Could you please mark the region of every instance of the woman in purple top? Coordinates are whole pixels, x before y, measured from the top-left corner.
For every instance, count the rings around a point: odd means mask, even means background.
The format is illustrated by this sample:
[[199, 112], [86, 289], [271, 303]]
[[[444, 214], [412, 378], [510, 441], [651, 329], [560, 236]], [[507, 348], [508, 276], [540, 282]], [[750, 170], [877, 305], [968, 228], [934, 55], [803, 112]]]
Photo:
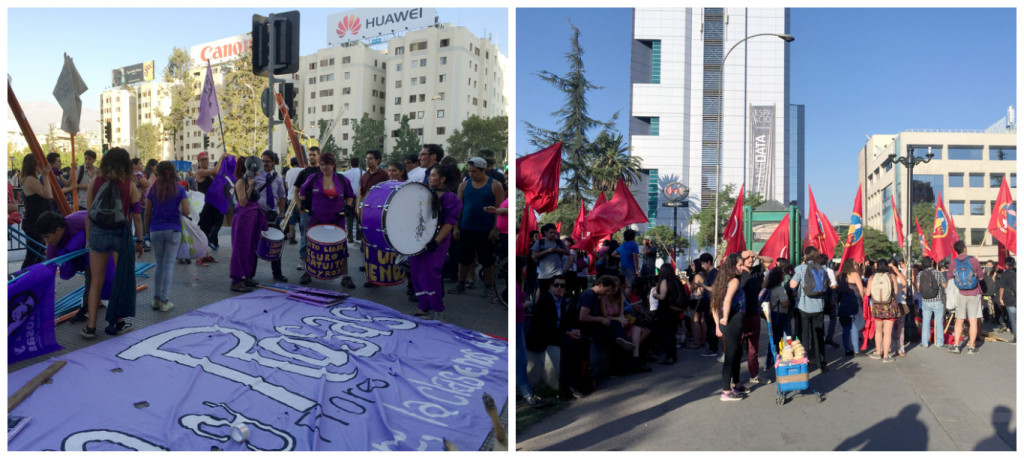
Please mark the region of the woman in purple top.
[[235, 292], [251, 292], [258, 283], [252, 280], [255, 273], [257, 260], [256, 254], [260, 231], [265, 231], [268, 227], [266, 217], [259, 207], [257, 198], [250, 200], [251, 194], [255, 189], [255, 175], [246, 173], [246, 157], [239, 157], [236, 162], [234, 173], [235, 179], [234, 190], [239, 204], [235, 207], [231, 228], [232, 252], [229, 271], [232, 282], [230, 289]]
[[[311, 199], [309, 228], [319, 224], [328, 224], [337, 226], [341, 228], [345, 228], [345, 207], [353, 205], [355, 195], [348, 179], [336, 172], [336, 159], [332, 153], [324, 153], [320, 159], [320, 171], [311, 175], [301, 187], [299, 199], [303, 200]], [[347, 251], [342, 251], [340, 255], [342, 259], [341, 268], [342, 276], [341, 285], [350, 289], [354, 289], [355, 285], [348, 273], [348, 256]], [[311, 280], [307, 272], [300, 280], [300, 284], [308, 284]]]
[[174, 262], [181, 240], [181, 215], [188, 216], [190, 212], [190, 205], [185, 191], [178, 183], [174, 164], [168, 161], [158, 162], [154, 175], [155, 179], [146, 197], [145, 212], [146, 226], [149, 230], [156, 263], [154, 286], [153, 308], [163, 312], [173, 309], [174, 304], [169, 301], [169, 291], [173, 277]]
[[427, 244], [426, 251], [409, 258], [413, 286], [420, 311], [424, 313], [432, 312], [432, 319], [444, 321], [442, 294], [442, 266], [450, 245], [450, 233], [459, 220], [462, 204], [457, 195], [449, 190], [449, 183], [455, 183], [459, 179], [458, 172], [453, 166], [438, 164], [432, 168], [428, 178], [429, 186], [440, 201], [439, 221], [441, 226], [434, 238]]

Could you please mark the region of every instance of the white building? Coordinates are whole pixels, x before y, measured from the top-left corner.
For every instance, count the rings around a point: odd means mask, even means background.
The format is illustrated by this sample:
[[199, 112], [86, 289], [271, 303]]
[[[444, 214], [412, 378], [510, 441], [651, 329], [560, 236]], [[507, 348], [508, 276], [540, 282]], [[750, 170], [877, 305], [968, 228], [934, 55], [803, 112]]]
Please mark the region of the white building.
[[[802, 192], [795, 183], [803, 162], [792, 140], [803, 135], [790, 130], [798, 125], [790, 119], [791, 113], [802, 116], [802, 107], [789, 104], [788, 48], [782, 39], [772, 36], [753, 37], [735, 48], [726, 61], [721, 92], [719, 74], [723, 57], [733, 45], [750, 36], [762, 33], [787, 34], [789, 29], [789, 10], [777, 8], [636, 8], [634, 12], [631, 75], [630, 143], [633, 154], [642, 157], [644, 168], [656, 170], [660, 187], [673, 182], [683, 182], [690, 190], [688, 212], [695, 213], [705, 206], [714, 204], [716, 185], [716, 160], [718, 156], [719, 96], [723, 108], [722, 117], [720, 172], [722, 185], [734, 184], [737, 191], [745, 181], [747, 192], [757, 192], [779, 202], [802, 201]], [[671, 211], [658, 211], [656, 225], [672, 224]], [[680, 214], [680, 221], [690, 221], [690, 216]]]

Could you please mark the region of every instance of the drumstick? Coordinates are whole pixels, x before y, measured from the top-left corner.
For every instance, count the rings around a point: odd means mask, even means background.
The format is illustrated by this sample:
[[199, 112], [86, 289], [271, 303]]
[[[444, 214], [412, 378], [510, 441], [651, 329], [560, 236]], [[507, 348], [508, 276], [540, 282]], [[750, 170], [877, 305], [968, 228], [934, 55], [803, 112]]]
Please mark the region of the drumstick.
[[260, 288], [269, 290], [282, 293], [288, 294], [290, 292], [289, 291], [277, 288], [270, 287], [262, 285], [257, 285], [258, 288]]
[[296, 207], [298, 199], [293, 199], [285, 213], [283, 220], [282, 220], [287, 227], [287, 225], [289, 220]]

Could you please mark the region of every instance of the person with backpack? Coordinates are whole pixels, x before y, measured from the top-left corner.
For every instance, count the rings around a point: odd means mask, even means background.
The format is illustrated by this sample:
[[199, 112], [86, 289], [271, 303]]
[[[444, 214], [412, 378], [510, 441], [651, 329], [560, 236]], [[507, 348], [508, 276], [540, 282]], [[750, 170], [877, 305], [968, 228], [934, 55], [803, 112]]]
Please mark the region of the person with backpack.
[[908, 279], [905, 270], [906, 266], [904, 261], [900, 260], [895, 260], [890, 267], [890, 272], [897, 278], [896, 299], [898, 316], [893, 323], [893, 340], [894, 352], [901, 357], [906, 357], [905, 346], [905, 330], [907, 317], [912, 315], [912, 310], [908, 305], [907, 290], [906, 286]]
[[155, 180], [146, 198], [145, 223], [149, 228], [155, 258], [156, 268], [153, 282], [154, 286], [153, 308], [162, 312], [170, 311], [175, 305], [169, 301], [169, 292], [173, 278], [174, 263], [181, 241], [182, 221], [180, 217], [189, 215], [191, 207], [185, 190], [177, 183], [174, 164], [168, 160], [158, 163], [154, 176]]
[[797, 308], [800, 313], [801, 340], [807, 352], [808, 357], [811, 363], [815, 363], [822, 373], [827, 372], [828, 368], [824, 352], [824, 298], [831, 288], [829, 277], [824, 267], [819, 264], [819, 251], [813, 246], [804, 247], [804, 256], [805, 262], [796, 267], [789, 283], [790, 288], [797, 291]]
[[116, 147], [108, 151], [101, 161], [98, 176], [87, 194], [88, 219], [85, 228], [90, 252], [91, 286], [89, 290], [87, 325], [81, 332], [83, 338], [95, 339], [100, 297], [106, 269], [111, 253], [115, 253], [115, 280], [105, 315], [108, 325], [103, 331], [109, 335], [117, 335], [130, 331], [133, 325], [124, 318], [135, 316], [136, 295], [135, 284], [135, 260], [133, 256], [132, 229], [134, 224], [134, 252], [140, 258], [144, 251], [142, 238], [141, 193], [133, 183], [131, 157], [124, 148]]
[[1007, 322], [1009, 329], [1013, 336], [1011, 343], [1016, 343], [1016, 278], [1015, 259], [1008, 255], [1005, 260], [1006, 269], [1004, 271], [997, 284], [997, 296], [1007, 312]]
[[85, 210], [87, 206], [86, 197], [88, 190], [96, 176], [97, 171], [94, 165], [97, 155], [93, 150], [86, 150], [84, 154], [84, 164], [78, 167], [76, 178], [76, 186], [78, 189], [78, 200], [77, 204], [79, 210]]
[[922, 259], [923, 271], [919, 272], [916, 280], [915, 287], [921, 296], [922, 321], [921, 348], [927, 348], [929, 344], [930, 331], [934, 315], [934, 345], [938, 348], [942, 348], [944, 341], [943, 336], [944, 308], [941, 297], [942, 290], [946, 287], [945, 277], [933, 268], [934, 264], [931, 258], [926, 257]]
[[884, 259], [878, 259], [875, 264], [874, 274], [870, 277], [868, 287], [871, 304], [871, 311], [875, 327], [875, 352], [868, 355], [873, 359], [880, 359], [884, 362], [893, 362], [895, 358], [891, 357], [891, 350], [894, 322], [899, 316], [899, 308], [896, 298], [898, 278], [890, 272], [888, 261]]
[[531, 246], [531, 257], [538, 263], [538, 292], [541, 293], [549, 291], [554, 275], [564, 275], [565, 267], [562, 256], [569, 254], [569, 250], [559, 238], [555, 224], [549, 223], [541, 227], [542, 238]]
[[964, 320], [970, 320], [969, 338], [967, 348], [967, 354], [977, 354], [976, 345], [982, 317], [981, 291], [981, 280], [984, 275], [980, 262], [974, 257], [966, 254], [966, 244], [960, 239], [954, 244], [954, 250], [957, 254], [946, 273], [947, 280], [952, 280], [957, 288], [957, 306], [955, 310], [956, 318], [954, 330], [954, 344], [947, 350], [951, 353], [959, 354], [961, 350], [959, 344], [963, 332]]

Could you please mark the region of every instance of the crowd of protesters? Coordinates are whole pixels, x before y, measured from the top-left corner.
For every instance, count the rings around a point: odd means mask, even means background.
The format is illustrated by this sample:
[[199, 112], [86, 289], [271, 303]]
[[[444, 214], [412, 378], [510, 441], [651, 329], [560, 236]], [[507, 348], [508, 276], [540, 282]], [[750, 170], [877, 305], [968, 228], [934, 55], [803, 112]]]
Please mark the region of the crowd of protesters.
[[[984, 269], [976, 258], [967, 255], [963, 241], [955, 243], [956, 256], [936, 264], [927, 257], [907, 268], [905, 262], [881, 259], [857, 263], [847, 259], [840, 268], [810, 245], [803, 250], [801, 263], [794, 265], [786, 258], [773, 259], [748, 251], [726, 255], [716, 263], [711, 253], [704, 253], [687, 265], [674, 265], [661, 257], [648, 236], [638, 246], [634, 230], [624, 230], [622, 244], [608, 239], [593, 255], [574, 248], [572, 238], [559, 236], [554, 224], [546, 224], [532, 236], [531, 256], [520, 260], [517, 297], [517, 334], [528, 352], [543, 352], [558, 347], [558, 399], [567, 401], [584, 397], [596, 388], [597, 366], [609, 366], [609, 376], [649, 372], [647, 363], [674, 364], [681, 360], [679, 349], [688, 349], [701, 357], [716, 357], [722, 365], [721, 401], [740, 401], [749, 390], [740, 376], [744, 351], [749, 384], [774, 383], [775, 362], [771, 351], [760, 350], [761, 329], [770, 327], [774, 349], [785, 336], [799, 339], [805, 347], [810, 370], [825, 372], [840, 358], [864, 357], [890, 364], [908, 352], [907, 342], [919, 342], [918, 348], [943, 348], [952, 353], [978, 353], [982, 340], [982, 320], [996, 324], [996, 331], [1016, 333], [1015, 261], [1008, 256], [1003, 270], [991, 260]], [[517, 387], [526, 403], [533, 406], [547, 405], [529, 384], [526, 355], [517, 359]], [[842, 356], [826, 354], [826, 347], [842, 348]], [[595, 269], [587, 271], [591, 256], [595, 257]], [[914, 294], [908, 298], [908, 281]]]

